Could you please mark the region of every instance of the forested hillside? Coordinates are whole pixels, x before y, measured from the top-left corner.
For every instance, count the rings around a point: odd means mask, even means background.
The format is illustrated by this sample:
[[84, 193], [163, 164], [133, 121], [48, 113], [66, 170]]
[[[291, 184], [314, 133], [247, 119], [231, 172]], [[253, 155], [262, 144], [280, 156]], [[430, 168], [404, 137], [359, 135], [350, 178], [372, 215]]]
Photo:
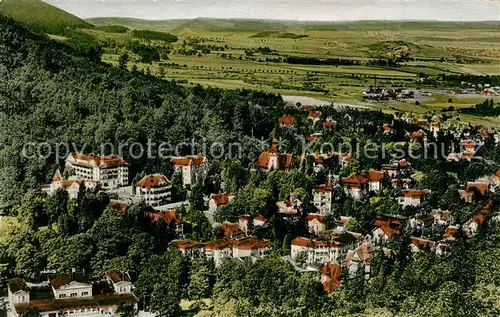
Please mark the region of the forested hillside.
[[[110, 142], [116, 146], [121, 142], [145, 142], [149, 139], [154, 142], [170, 141], [174, 145], [181, 141], [188, 141], [193, 137], [198, 139], [205, 138], [207, 142], [239, 140], [245, 142], [245, 137], [255, 131], [255, 137], [268, 136], [276, 121], [274, 106], [282, 101], [279, 96], [249, 91], [223, 91], [218, 89], [186, 88], [176, 84], [139, 73], [114, 68], [99, 61], [98, 56], [85, 54], [65, 45], [33, 33], [8, 18], [0, 17], [0, 128], [1, 132], [0, 177], [0, 203], [4, 205], [19, 201], [24, 191], [36, 188], [50, 179], [57, 163], [52, 160], [28, 160], [19, 156], [26, 142], [50, 142], [53, 151], [57, 142], [75, 143], [79, 148], [86, 144], [85, 152], [99, 153], [103, 143]], [[133, 173], [140, 170], [163, 172], [166, 167], [159, 161], [133, 161], [125, 149], [124, 158], [133, 164]]]

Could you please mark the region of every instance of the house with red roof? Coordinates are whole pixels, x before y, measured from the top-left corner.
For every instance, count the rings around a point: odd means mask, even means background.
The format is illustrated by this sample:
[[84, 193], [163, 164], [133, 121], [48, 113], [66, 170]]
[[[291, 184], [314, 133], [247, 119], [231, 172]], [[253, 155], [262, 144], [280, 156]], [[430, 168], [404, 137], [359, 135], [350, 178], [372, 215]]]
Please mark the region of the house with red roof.
[[331, 294], [341, 285], [342, 268], [339, 264], [335, 263], [330, 263], [328, 264], [324, 264], [321, 270], [321, 282], [323, 286], [326, 293]]
[[75, 178], [67, 179], [63, 179], [63, 178], [58, 168], [54, 174], [52, 182], [49, 187], [48, 194], [53, 195], [60, 189], [64, 190], [68, 192], [68, 196], [72, 199], [77, 199], [81, 187], [85, 190], [92, 190], [97, 188], [100, 182], [95, 180], [89, 179], [79, 179]]
[[331, 130], [336, 128], [337, 124], [337, 122], [330, 118], [327, 118], [326, 120], [322, 122], [323, 129], [327, 130]]
[[341, 244], [338, 242], [330, 242], [319, 240], [313, 240], [308, 238], [302, 237], [298, 237], [291, 241], [291, 260], [296, 262], [301, 254], [305, 257], [306, 263], [311, 264], [318, 264], [333, 263], [338, 262], [341, 253], [340, 248]]
[[323, 214], [321, 214], [309, 213], [306, 218], [307, 222], [308, 230], [311, 234], [319, 235], [324, 232], [325, 228], [325, 223], [327, 216]]
[[402, 196], [398, 198], [398, 203], [404, 207], [402, 208], [409, 206], [418, 206], [430, 195], [431, 191], [426, 189], [421, 189], [423, 190], [404, 190], [400, 192]]
[[344, 263], [344, 267], [347, 268], [350, 276], [353, 277], [357, 276], [359, 272], [363, 273], [365, 278], [368, 279], [371, 274], [371, 261], [373, 258], [373, 247], [370, 241], [368, 240], [358, 246], [356, 249], [348, 251]]
[[165, 205], [171, 201], [171, 192], [172, 186], [171, 182], [167, 178], [167, 177], [161, 174], [151, 174], [145, 176], [136, 184], [135, 191], [135, 195], [145, 202], [147, 205], [155, 207]]
[[261, 170], [269, 172], [275, 170], [289, 171], [293, 160], [293, 155], [279, 152], [278, 143], [276, 139], [273, 139], [272, 143], [269, 150], [262, 152], [257, 159], [254, 165]]
[[231, 192], [225, 192], [223, 193], [215, 194], [210, 198], [209, 203], [209, 212], [213, 214], [215, 214], [220, 207], [223, 206], [228, 205], [234, 197]]
[[372, 236], [373, 240], [376, 245], [383, 245], [391, 239], [395, 235], [400, 235], [403, 230], [403, 222], [401, 218], [397, 217], [391, 217], [386, 216], [382, 217], [378, 217], [375, 221], [375, 225], [377, 228], [372, 232]]
[[320, 214], [328, 214], [332, 212], [332, 205], [334, 201], [334, 189], [331, 182], [331, 174], [327, 178], [327, 184], [319, 185], [314, 188], [312, 192], [313, 198], [312, 204], [319, 210]]
[[76, 179], [85, 180], [92, 180], [100, 183], [101, 187], [106, 190], [109, 189], [115, 189], [128, 185], [129, 177], [128, 172], [128, 164], [121, 158], [115, 155], [105, 156], [98, 156], [75, 153], [70, 153], [66, 159], [65, 164], [65, 170]]
[[380, 191], [381, 187], [380, 183], [385, 174], [384, 172], [372, 170], [364, 171], [360, 173], [354, 173], [347, 177], [343, 179], [344, 191], [355, 199], [360, 199], [362, 192], [367, 191], [373, 191], [377, 192]]
[[492, 201], [490, 201], [480, 208], [473, 217], [462, 226], [464, 231], [467, 236], [471, 236], [475, 235], [481, 226], [488, 220], [493, 217], [493, 206]]
[[312, 111], [310, 112], [309, 113], [307, 119], [313, 121], [313, 124], [320, 120], [322, 115], [323, 114], [319, 111]]
[[458, 191], [460, 195], [461, 199], [468, 203], [472, 203], [475, 198], [483, 198], [486, 194], [490, 187], [490, 183], [488, 182], [467, 182], [467, 183], [464, 190], [460, 190]]
[[414, 253], [422, 251], [433, 251], [436, 245], [437, 244], [433, 241], [417, 237], [410, 237], [410, 247], [412, 251]]
[[201, 155], [188, 155], [190, 156], [176, 157], [172, 157], [169, 162], [173, 165], [176, 172], [180, 172], [182, 174], [183, 184], [186, 185], [191, 185], [196, 182], [196, 177], [204, 177], [208, 166], [208, 162], [205, 156]]
[[290, 115], [284, 115], [279, 118], [279, 123], [281, 127], [289, 126], [293, 126], [296, 124], [296, 120], [294, 116]]
[[247, 237], [239, 239], [233, 241], [233, 258], [241, 258], [250, 257], [255, 259], [259, 259], [264, 258], [267, 254], [269, 250], [270, 246], [270, 240], [264, 240], [258, 239], [254, 237]]
[[296, 216], [301, 214], [302, 212], [302, 203], [299, 199], [295, 199], [291, 196], [290, 198], [284, 201], [280, 201], [276, 203], [278, 210], [278, 214], [282, 216]]

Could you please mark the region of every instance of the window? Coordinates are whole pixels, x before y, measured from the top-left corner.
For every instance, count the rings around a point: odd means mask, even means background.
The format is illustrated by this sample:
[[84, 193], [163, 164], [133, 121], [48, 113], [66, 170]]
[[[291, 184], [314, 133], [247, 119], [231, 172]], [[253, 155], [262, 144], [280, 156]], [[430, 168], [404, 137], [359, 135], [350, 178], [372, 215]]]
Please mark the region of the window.
[[77, 297], [78, 294], [76, 293], [70, 293], [70, 297]]
[[88, 296], [89, 293], [87, 292], [82, 292], [82, 296]]
[[66, 296], [66, 294], [59, 294], [59, 298], [65, 298]]

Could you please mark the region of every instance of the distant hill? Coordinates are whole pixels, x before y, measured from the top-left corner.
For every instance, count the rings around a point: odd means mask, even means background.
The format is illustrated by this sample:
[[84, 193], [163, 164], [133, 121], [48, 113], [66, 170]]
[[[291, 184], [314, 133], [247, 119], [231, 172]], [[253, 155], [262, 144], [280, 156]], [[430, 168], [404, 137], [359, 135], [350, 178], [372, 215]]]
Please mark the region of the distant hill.
[[324, 30], [402, 30], [406, 29], [423, 30], [427, 29], [440, 30], [473, 29], [491, 28], [500, 27], [500, 22], [496, 21], [482, 22], [449, 22], [427, 21], [340, 21], [336, 22], [326, 21], [304, 21], [282, 20], [242, 19], [227, 19], [205, 18], [170, 20], [145, 20], [129, 18], [100, 18], [88, 19], [87, 21], [95, 25], [120, 25], [135, 29], [148, 29], [162, 31], [175, 31], [179, 32], [184, 29], [201, 29], [209, 31], [231, 31], [278, 32]]
[[34, 29], [48, 33], [52, 33], [57, 34], [64, 33], [64, 29], [71, 28], [79, 28], [92, 27], [92, 25], [85, 21], [73, 15], [40, 0], [0, 0], [0, 12], [3, 12], [7, 16], [12, 18], [17, 21], [27, 25]]

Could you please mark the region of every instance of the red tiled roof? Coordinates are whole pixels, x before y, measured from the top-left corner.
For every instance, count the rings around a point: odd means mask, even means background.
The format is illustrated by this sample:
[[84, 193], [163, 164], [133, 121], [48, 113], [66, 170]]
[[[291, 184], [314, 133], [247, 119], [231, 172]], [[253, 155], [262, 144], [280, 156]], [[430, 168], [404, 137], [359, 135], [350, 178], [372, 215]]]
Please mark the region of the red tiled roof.
[[337, 122], [332, 120], [326, 120], [325, 122], [324, 120], [322, 124], [323, 128], [328, 129], [332, 129], [336, 127], [337, 126]]
[[[73, 277], [69, 274], [62, 274], [58, 275], [49, 277], [49, 281], [52, 286], [54, 289], [58, 289], [65, 285], [67, 285], [74, 281]], [[91, 285], [89, 284], [88, 284], [89, 286]]]
[[128, 202], [114, 200], [110, 200], [109, 206], [113, 207], [114, 208], [119, 208], [122, 212], [126, 212], [127, 211], [129, 207], [127, 203]]
[[314, 192], [332, 192], [333, 190], [333, 186], [332, 188], [331, 184], [324, 184], [315, 187]]
[[320, 139], [322, 135], [320, 134], [322, 133], [314, 133], [314, 134], [307, 136], [306, 140], [309, 142], [315, 141]]
[[290, 115], [284, 115], [280, 117], [279, 120], [280, 125], [295, 125], [296, 121], [295, 117]]
[[364, 184], [368, 183], [368, 179], [364, 176], [357, 173], [354, 173], [352, 174], [346, 178], [343, 178], [343, 182], [344, 186], [348, 186], [359, 187], [363, 184]]
[[234, 240], [233, 243], [233, 248], [234, 248], [242, 250], [251, 250], [258, 249], [267, 248], [271, 245], [269, 240], [261, 240], [251, 237], [247, 237], [242, 239]]
[[192, 240], [174, 240], [170, 242], [170, 243], [175, 246], [181, 250], [185, 250], [189, 249], [194, 248], [200, 245], [201, 244], [197, 242]]
[[459, 231], [457, 226], [448, 226], [445, 231], [444, 235], [443, 236], [443, 240], [448, 240], [455, 239], [458, 235]]
[[434, 247], [435, 243], [434, 241], [427, 240], [422, 238], [412, 237], [410, 239], [411, 244], [412, 244], [416, 247], [421, 250], [424, 249], [431, 249]]
[[428, 190], [403, 190], [401, 192], [404, 197], [411, 198], [421, 198], [426, 196], [430, 194], [430, 191]]
[[480, 211], [476, 213], [474, 217], [472, 218], [472, 222], [479, 224], [477, 225], [481, 225], [490, 217], [491, 217], [492, 212], [492, 208], [491, 207], [492, 203], [490, 200], [487, 204], [482, 207]]
[[174, 222], [178, 224], [182, 223], [182, 219], [177, 213], [175, 210], [167, 210], [169, 211], [159, 212], [145, 212], [145, 216], [149, 217], [152, 221], [156, 223], [162, 220], [167, 224], [172, 224], [170, 223]]
[[190, 155], [192, 156], [178, 157], [173, 157], [170, 159], [170, 163], [176, 166], [186, 166], [193, 165], [197, 167], [201, 166], [206, 160], [204, 156], [202, 155]]
[[29, 289], [26, 284], [24, 280], [20, 278], [13, 278], [8, 280], [8, 286], [11, 292], [14, 293], [22, 290], [27, 291], [29, 291]]
[[209, 242], [204, 245], [204, 249], [209, 250], [216, 250], [228, 247], [232, 247], [233, 243], [233, 241], [231, 240], [220, 240], [222, 241], [217, 241]]
[[340, 285], [341, 281], [342, 272], [342, 268], [339, 264], [333, 263], [329, 263], [331, 264], [324, 264], [324, 265], [321, 271], [322, 275], [326, 278], [324, 282], [322, 283], [325, 291], [329, 294], [336, 290]]
[[75, 160], [80, 161], [84, 161], [88, 163], [86, 164], [90, 164], [95, 163], [95, 165], [103, 167], [107, 167], [111, 168], [116, 167], [125, 167], [129, 165], [121, 158], [115, 155], [105, 156], [97, 156], [75, 153], [71, 153], [70, 156], [72, 156]]
[[389, 125], [391, 124], [386, 124], [388, 123], [384, 124], [383, 123], [383, 127], [384, 133], [391, 133], [393, 130], [391, 126]]
[[381, 229], [388, 238], [392, 237], [392, 235], [398, 235], [401, 233], [402, 225], [401, 221], [392, 219], [376, 219], [375, 224], [375, 225]]
[[59, 169], [57, 169], [53, 177], [53, 180], [54, 182], [61, 181], [64, 179], [62, 177]]
[[116, 271], [109, 271], [105, 273], [106, 277], [113, 283], [117, 283], [122, 281], [126, 281], [128, 280], [125, 275], [120, 272]]
[[307, 215], [307, 219], [308, 223], [310, 221], [316, 220], [321, 223], [324, 223], [326, 220], [327, 216], [322, 214], [309, 214]]
[[316, 119], [320, 119], [322, 114], [320, 111], [313, 111], [309, 113], [308, 118], [308, 119], [312, 120]]
[[471, 192], [475, 190], [473, 189], [477, 190], [483, 197], [485, 195], [487, 190], [488, 190], [490, 185], [489, 183], [481, 182], [469, 182], [466, 184], [465, 191], [467, 192]]
[[229, 192], [224, 192], [226, 193], [222, 193], [214, 195], [211, 198], [217, 207], [218, 206], [225, 205], [229, 204], [230, 198], [233, 195]]
[[136, 185], [137, 187], [146, 188], [153, 188], [165, 186], [169, 185], [170, 181], [168, 180], [166, 176], [159, 174], [150, 174], [152, 175], [147, 175], [142, 178]]
[[231, 223], [227, 222], [220, 225], [223, 232], [225, 238], [232, 238], [238, 235], [240, 235], [244, 234], [243, 230], [240, 227], [238, 223]]
[[255, 220], [263, 222], [267, 222], [268, 220], [266, 218], [259, 214], [257, 214], [254, 219]]

